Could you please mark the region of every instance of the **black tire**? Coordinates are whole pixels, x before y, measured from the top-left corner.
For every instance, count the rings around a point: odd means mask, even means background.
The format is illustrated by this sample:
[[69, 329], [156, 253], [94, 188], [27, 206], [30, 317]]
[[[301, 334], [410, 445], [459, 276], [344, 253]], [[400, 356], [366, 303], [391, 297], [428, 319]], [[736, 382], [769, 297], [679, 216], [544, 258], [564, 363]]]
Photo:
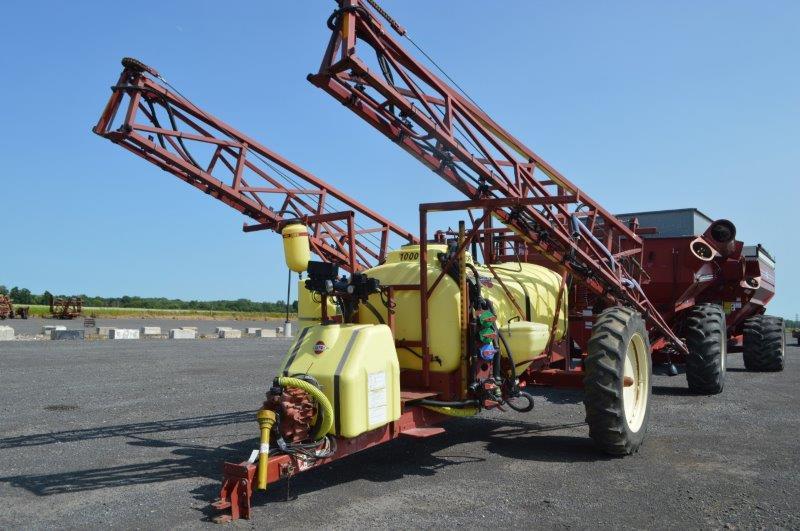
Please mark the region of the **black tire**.
[[746, 369], [751, 371], [772, 372], [778, 372], [784, 370], [784, 363], [786, 342], [785, 333], [785, 324], [783, 318], [765, 315], [759, 315], [747, 319], [744, 324], [743, 357]]
[[[649, 419], [651, 387], [651, 357], [649, 340], [645, 324], [640, 314], [629, 308], [613, 307], [602, 312], [594, 323], [591, 337], [588, 344], [588, 355], [584, 362], [584, 403], [590, 436], [604, 452], [614, 455], [627, 455], [638, 451], [644, 439]], [[624, 395], [625, 387], [625, 365], [628, 349], [637, 344], [644, 352], [637, 352], [634, 373], [640, 376], [627, 386], [632, 387], [635, 393], [634, 404], [630, 411], [626, 411]], [[633, 343], [636, 336], [641, 339], [641, 343]], [[633, 414], [637, 414], [633, 420], [628, 417]]]
[[686, 357], [686, 374], [688, 386], [692, 392], [709, 395], [721, 393], [724, 387], [726, 373], [727, 339], [727, 331], [724, 311], [720, 305], [712, 304], [702, 304], [693, 307], [687, 311], [684, 323], [684, 332], [689, 353]]

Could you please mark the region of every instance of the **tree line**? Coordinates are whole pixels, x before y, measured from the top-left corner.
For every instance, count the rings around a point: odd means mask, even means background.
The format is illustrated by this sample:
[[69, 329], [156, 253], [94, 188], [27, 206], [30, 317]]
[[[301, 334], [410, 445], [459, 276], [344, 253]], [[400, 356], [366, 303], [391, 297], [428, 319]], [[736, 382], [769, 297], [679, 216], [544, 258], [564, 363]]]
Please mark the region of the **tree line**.
[[[252, 301], [248, 299], [203, 301], [194, 300], [186, 301], [179, 299], [170, 299], [162, 297], [141, 297], [135, 296], [107, 297], [89, 296], [81, 294], [76, 296], [81, 298], [85, 307], [116, 308], [134, 308], [168, 310], [196, 310], [250, 312], [283, 312], [287, 309], [285, 301], [267, 302]], [[10, 289], [0, 284], [0, 294], [10, 297], [15, 304], [20, 305], [30, 304], [35, 305], [48, 305], [51, 294], [47, 291], [42, 294], [33, 294], [28, 288], [20, 288], [15, 286]], [[296, 313], [298, 304], [296, 300], [291, 304], [291, 311]], [[58, 295], [51, 295], [56, 298], [70, 296]]]

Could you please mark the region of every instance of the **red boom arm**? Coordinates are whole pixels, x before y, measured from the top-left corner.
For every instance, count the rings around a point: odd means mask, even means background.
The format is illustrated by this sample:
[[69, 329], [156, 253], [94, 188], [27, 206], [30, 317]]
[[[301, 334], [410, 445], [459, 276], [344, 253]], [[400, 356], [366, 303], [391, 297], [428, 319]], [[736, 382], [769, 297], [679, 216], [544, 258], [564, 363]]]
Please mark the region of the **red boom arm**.
[[267, 229], [279, 230], [285, 221], [298, 218], [310, 227], [310, 242], [312, 249], [320, 258], [353, 272], [377, 265], [385, 259], [390, 237], [397, 237], [405, 243], [418, 241], [413, 234], [390, 222], [328, 184], [202, 110], [167, 86], [157, 71], [133, 59], [123, 59], [124, 68], [94, 132], [129, 150], [256, 221], [256, 225], [245, 225], [244, 231]]
[[[409, 54], [387, 31], [367, 4], [376, 8], [398, 34], [404, 36], [406, 31], [370, 0], [339, 0], [339, 7], [329, 19], [329, 26], [333, 32], [318, 73], [309, 77], [310, 81], [330, 94], [471, 199], [502, 198], [535, 200], [515, 207], [493, 209], [491, 213], [558, 268], [565, 268], [592, 292], [612, 304], [622, 304], [636, 308], [649, 320], [652, 335], [665, 338], [683, 353], [685, 348], [638, 286], [641, 278], [642, 241], [629, 226], [621, 222], [488, 116], [466, 95], [441, 79]], [[369, 61], [357, 52], [365, 44], [376, 56]]]

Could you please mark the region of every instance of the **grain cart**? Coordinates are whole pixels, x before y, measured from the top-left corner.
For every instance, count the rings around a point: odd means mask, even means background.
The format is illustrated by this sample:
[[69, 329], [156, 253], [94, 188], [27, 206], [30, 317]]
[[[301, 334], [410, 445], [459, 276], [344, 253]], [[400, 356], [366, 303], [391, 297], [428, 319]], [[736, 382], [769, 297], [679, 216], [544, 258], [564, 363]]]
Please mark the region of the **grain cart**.
[[[248, 461], [223, 465], [223, 486], [216, 506], [227, 519], [249, 516], [252, 489], [398, 437], [423, 438], [443, 432], [438, 425], [449, 417], [472, 415], [482, 409], [507, 408], [531, 412], [534, 398], [524, 390], [530, 385], [586, 386], [585, 403], [591, 436], [602, 450], [617, 455], [635, 452], [642, 443], [648, 423], [650, 388], [649, 338], [643, 313], [662, 342], [672, 342], [677, 351], [685, 350], [638, 288], [639, 269], [630, 257], [641, 255], [640, 238], [539, 159], [535, 163], [483, 162], [479, 165], [517, 168], [520, 181], [512, 187], [499, 180], [477, 190], [467, 181], [457, 183], [472, 196], [466, 201], [420, 205], [420, 238], [402, 229], [179, 96], [155, 70], [133, 59], [124, 59], [124, 69], [94, 131], [257, 221], [245, 231], [268, 229], [282, 233], [288, 268], [307, 275], [299, 295], [301, 329], [267, 392], [267, 399], [258, 414], [262, 441]], [[568, 294], [574, 285], [600, 295], [607, 307], [597, 319], [584, 362], [575, 366], [563, 344], [567, 328]], [[493, 229], [493, 220], [566, 267], [561, 273], [536, 264], [476, 261], [477, 247]], [[451, 233], [438, 232], [428, 241], [428, 215], [444, 211], [465, 211], [472, 219]], [[362, 11], [336, 11], [333, 41], [348, 37], [344, 24], [377, 24], [377, 20], [345, 21], [342, 16], [365, 16]], [[604, 245], [592, 227], [604, 226]], [[588, 207], [584, 213], [574, 213], [577, 200]], [[390, 237], [404, 244], [389, 252]], [[444, 172], [458, 176], [455, 161]]]
[[685, 363], [687, 380], [691, 390], [703, 393], [719, 393], [724, 385], [726, 351], [742, 351], [746, 369], [756, 371], [779, 371], [783, 369], [785, 344], [785, 327], [782, 318], [765, 315], [766, 306], [775, 294], [775, 261], [761, 245], [747, 246], [735, 239], [737, 229], [730, 221], [722, 219], [714, 221], [698, 210], [690, 208], [664, 211], [619, 214], [619, 218], [632, 224], [644, 238], [644, 267], [647, 277], [641, 285], [657, 309], [681, 335], [687, 337], [725, 337], [725, 343], [714, 341], [686, 356], [665, 350], [654, 352], [656, 362]]

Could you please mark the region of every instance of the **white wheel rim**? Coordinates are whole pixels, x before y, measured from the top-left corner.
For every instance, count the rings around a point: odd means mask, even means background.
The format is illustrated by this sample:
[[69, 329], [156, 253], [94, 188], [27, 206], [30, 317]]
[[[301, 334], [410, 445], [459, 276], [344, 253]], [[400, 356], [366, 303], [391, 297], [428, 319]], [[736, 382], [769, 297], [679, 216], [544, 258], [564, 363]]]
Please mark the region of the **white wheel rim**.
[[647, 356], [649, 356], [642, 337], [638, 334], [633, 334], [627, 346], [624, 364], [623, 395], [623, 405], [628, 428], [634, 433], [639, 431], [643, 424], [645, 415], [647, 409], [649, 382], [650, 377]]
[[721, 349], [721, 361], [720, 365], [723, 376], [726, 371], [727, 357], [727, 339], [723, 333], [723, 337]]

